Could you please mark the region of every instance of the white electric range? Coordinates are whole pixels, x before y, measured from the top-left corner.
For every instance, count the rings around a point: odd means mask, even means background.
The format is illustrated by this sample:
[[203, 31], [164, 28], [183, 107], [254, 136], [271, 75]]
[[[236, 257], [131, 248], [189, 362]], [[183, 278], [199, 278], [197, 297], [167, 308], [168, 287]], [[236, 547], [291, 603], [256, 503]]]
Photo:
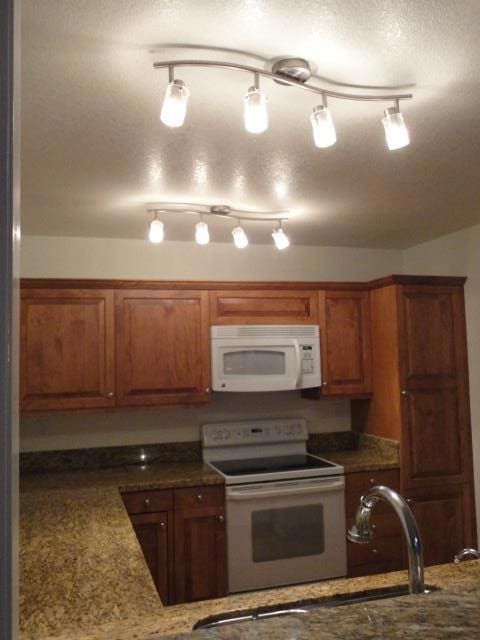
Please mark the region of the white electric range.
[[306, 446], [308, 435], [305, 420], [294, 419], [250, 420], [246, 422], [206, 424], [202, 427], [203, 459], [226, 479], [226, 501], [229, 593], [268, 587], [312, 581], [346, 575], [346, 536], [343, 467], [307, 453]]

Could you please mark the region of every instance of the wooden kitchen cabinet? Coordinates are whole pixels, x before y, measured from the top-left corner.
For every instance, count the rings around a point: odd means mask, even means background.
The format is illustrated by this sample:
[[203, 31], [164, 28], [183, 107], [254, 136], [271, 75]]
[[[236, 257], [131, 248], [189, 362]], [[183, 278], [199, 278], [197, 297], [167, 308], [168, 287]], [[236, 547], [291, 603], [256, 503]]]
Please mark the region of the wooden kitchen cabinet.
[[227, 591], [226, 568], [225, 512], [224, 485], [128, 492], [123, 493], [122, 497], [155, 585], [164, 604], [174, 604], [225, 596]]
[[[226, 565], [225, 514], [223, 487], [212, 487], [210, 488], [199, 488], [174, 491], [175, 517], [175, 582], [174, 599], [175, 603], [189, 602], [225, 596], [227, 592]], [[194, 506], [184, 506], [186, 501]]]
[[413, 491], [407, 492], [407, 498], [417, 521], [424, 548], [424, 557], [425, 565], [443, 564], [452, 562], [455, 555], [461, 549], [465, 547], [476, 547], [472, 518], [474, 510], [474, 506], [470, 484], [454, 484], [420, 489]]
[[210, 291], [210, 325], [270, 324], [318, 324], [318, 303], [316, 291], [290, 290], [286, 289], [276, 290], [232, 290]]
[[114, 295], [112, 290], [60, 289], [36, 288], [21, 290], [20, 404], [23, 411], [65, 409], [80, 409], [110, 407], [114, 405]]
[[473, 478], [468, 389], [468, 377], [463, 290], [463, 278], [402, 278], [391, 281], [384, 282], [370, 293], [373, 352], [373, 396], [367, 407], [360, 428], [369, 433], [398, 440], [400, 444], [401, 474], [400, 491], [412, 501], [424, 541], [426, 564], [450, 561], [459, 548], [476, 545], [476, 526], [473, 505]]
[[[371, 519], [371, 523], [373, 530], [373, 537], [371, 542], [367, 544], [361, 544], [347, 541], [347, 567], [348, 577], [354, 577], [398, 570], [404, 566], [403, 535], [399, 519], [389, 504], [383, 501], [379, 501], [374, 508]], [[398, 491], [400, 487], [400, 475], [398, 469], [347, 473], [345, 477], [345, 508], [347, 529], [353, 525], [356, 512], [362, 496], [367, 493], [370, 488], [377, 485], [384, 485]]]
[[322, 362], [322, 395], [358, 395], [371, 393], [372, 386], [369, 291], [328, 290], [319, 292], [319, 313], [320, 335]]
[[153, 581], [161, 599], [162, 603], [166, 605], [170, 603], [170, 593], [169, 582], [171, 566], [171, 559], [169, 555], [169, 522], [171, 515], [167, 512], [157, 512], [153, 513], [147, 513], [130, 515], [130, 519], [152, 577]]
[[117, 351], [116, 366], [116, 406], [144, 406], [151, 405], [207, 402], [210, 397], [210, 347], [208, 309], [208, 293], [203, 291], [117, 290], [115, 294]]

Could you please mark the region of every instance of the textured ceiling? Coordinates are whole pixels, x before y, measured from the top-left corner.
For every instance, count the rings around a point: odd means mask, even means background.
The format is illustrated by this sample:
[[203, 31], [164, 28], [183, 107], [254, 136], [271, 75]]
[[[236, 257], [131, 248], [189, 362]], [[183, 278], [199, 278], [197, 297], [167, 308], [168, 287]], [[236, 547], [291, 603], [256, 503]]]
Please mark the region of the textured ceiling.
[[[22, 63], [22, 167], [23, 233], [36, 234], [145, 238], [148, 219], [146, 202], [166, 201], [226, 203], [239, 208], [288, 209], [292, 218], [285, 228], [295, 244], [404, 247], [480, 222], [480, 37], [480, 2], [476, 0], [374, 0], [366, 2], [338, 0], [23, 0]], [[264, 81], [262, 85], [268, 96], [270, 126], [267, 132], [256, 137], [243, 129], [242, 98], [252, 80], [247, 74], [222, 70], [182, 69], [178, 72], [191, 91], [186, 123], [181, 129], [168, 129], [158, 119], [160, 100], [167, 82], [167, 71], [152, 69], [153, 61], [186, 57], [237, 61], [269, 68], [269, 61], [281, 56], [308, 58], [317, 75], [345, 84], [400, 85], [415, 83], [413, 101], [401, 103], [411, 136], [411, 146], [390, 153], [386, 147], [381, 122], [382, 110], [390, 104], [330, 101], [339, 141], [330, 149], [317, 149], [312, 142], [309, 114], [319, 99], [314, 94]], [[167, 239], [191, 240], [196, 219], [192, 214], [172, 213], [164, 215]], [[255, 242], [269, 242], [270, 224], [246, 223], [246, 231]], [[229, 241], [232, 224], [216, 219], [211, 224], [211, 240]]]

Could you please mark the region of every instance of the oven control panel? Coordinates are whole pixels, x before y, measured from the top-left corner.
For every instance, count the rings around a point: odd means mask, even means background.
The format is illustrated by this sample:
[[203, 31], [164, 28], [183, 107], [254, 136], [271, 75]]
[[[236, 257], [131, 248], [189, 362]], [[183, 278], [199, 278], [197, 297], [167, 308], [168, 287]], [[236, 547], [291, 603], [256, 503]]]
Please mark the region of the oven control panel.
[[254, 420], [242, 422], [206, 424], [202, 425], [202, 442], [204, 447], [210, 447], [232, 445], [266, 444], [283, 442], [306, 441], [308, 437], [307, 428], [305, 419], [288, 419]]

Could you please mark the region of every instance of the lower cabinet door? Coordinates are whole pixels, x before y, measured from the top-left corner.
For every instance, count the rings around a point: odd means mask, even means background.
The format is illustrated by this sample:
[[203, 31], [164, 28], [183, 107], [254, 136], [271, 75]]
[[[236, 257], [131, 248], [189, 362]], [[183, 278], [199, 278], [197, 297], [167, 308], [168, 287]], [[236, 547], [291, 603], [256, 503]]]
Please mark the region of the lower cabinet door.
[[416, 518], [423, 544], [425, 565], [443, 564], [452, 562], [455, 554], [462, 548], [476, 546], [473, 502], [470, 485], [457, 484], [420, 489], [408, 493], [407, 499]]
[[170, 603], [169, 585], [171, 573], [171, 559], [169, 556], [169, 547], [168, 543], [169, 533], [169, 512], [156, 512], [154, 513], [130, 515], [131, 521], [145, 558], [147, 564], [160, 597], [161, 601], [165, 605]]
[[182, 509], [174, 512], [175, 523], [175, 577], [174, 604], [226, 596], [226, 555], [224, 509], [217, 507], [202, 508], [192, 509]]

